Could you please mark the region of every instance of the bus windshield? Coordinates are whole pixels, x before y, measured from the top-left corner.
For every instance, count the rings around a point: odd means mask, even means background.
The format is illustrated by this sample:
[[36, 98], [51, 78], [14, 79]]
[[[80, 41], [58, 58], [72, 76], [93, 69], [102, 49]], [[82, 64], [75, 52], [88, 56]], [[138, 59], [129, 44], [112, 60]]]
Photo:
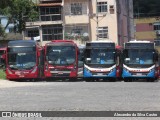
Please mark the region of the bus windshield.
[[29, 70], [33, 68], [36, 64], [36, 52], [30, 52], [26, 53], [9, 53], [8, 56], [8, 63], [10, 68], [14, 70], [21, 69], [25, 69]]
[[128, 65], [149, 65], [154, 64], [154, 59], [153, 61], [154, 56], [154, 52], [153, 50], [145, 49], [131, 49], [133, 50], [127, 49], [129, 50], [124, 50], [124, 63]]
[[69, 65], [74, 63], [76, 59], [76, 50], [74, 46], [48, 46], [47, 48], [47, 52], [46, 54], [47, 58], [46, 58], [49, 63], [49, 64], [56, 65]]
[[95, 64], [110, 65], [115, 64], [115, 50], [113, 49], [107, 50], [109, 49], [86, 49], [85, 58], [85, 62], [86, 64], [90, 64], [95, 65]]

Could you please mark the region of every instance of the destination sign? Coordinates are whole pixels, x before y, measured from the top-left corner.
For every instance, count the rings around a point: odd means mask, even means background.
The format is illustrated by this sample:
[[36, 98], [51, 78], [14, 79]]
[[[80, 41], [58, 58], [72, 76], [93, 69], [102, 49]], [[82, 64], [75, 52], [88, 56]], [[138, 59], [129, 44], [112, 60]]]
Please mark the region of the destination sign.
[[154, 49], [154, 43], [125, 43], [125, 49], [129, 49], [133, 48], [131, 49], [135, 48], [136, 50], [136, 48], [139, 49]]
[[115, 44], [113, 43], [86, 43], [86, 47], [94, 47], [92, 48], [96, 47], [100, 48], [104, 47], [103, 48], [105, 47], [106, 48], [115, 48]]
[[31, 52], [35, 51], [36, 48], [34, 47], [11, 47], [13, 48], [8, 48], [8, 52]]

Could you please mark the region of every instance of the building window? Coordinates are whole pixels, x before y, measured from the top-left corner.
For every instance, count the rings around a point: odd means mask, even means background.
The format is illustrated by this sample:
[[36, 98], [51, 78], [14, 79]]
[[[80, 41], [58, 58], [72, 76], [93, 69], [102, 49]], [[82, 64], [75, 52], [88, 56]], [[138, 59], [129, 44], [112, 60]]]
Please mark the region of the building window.
[[61, 7], [44, 7], [40, 9], [40, 13], [41, 15], [52, 14], [61, 14]]
[[41, 21], [57, 21], [62, 19], [61, 16], [62, 18], [61, 11], [61, 7], [42, 7], [40, 10], [41, 17]]
[[76, 25], [78, 26], [74, 25], [66, 25], [65, 28], [65, 32], [64, 37], [65, 39], [78, 40], [86, 41], [89, 40], [88, 27], [88, 25]]
[[71, 14], [74, 15], [82, 15], [82, 3], [71, 3]]
[[158, 25], [154, 25], [154, 30], [160, 30], [160, 24]]
[[82, 28], [76, 28], [72, 29], [72, 32], [71, 33], [75, 35], [81, 35], [82, 33]]
[[97, 12], [99, 13], [103, 12], [107, 12], [107, 2], [97, 2]]
[[108, 38], [108, 27], [99, 27], [98, 30], [98, 38], [102, 39], [107, 38]]
[[43, 26], [42, 29], [43, 37], [43, 41], [45, 41], [58, 40], [63, 39], [63, 34], [62, 25], [55, 25], [51, 26]]
[[36, 30], [29, 30], [28, 33], [28, 37], [35, 37], [39, 36], [39, 30], [38, 29]]

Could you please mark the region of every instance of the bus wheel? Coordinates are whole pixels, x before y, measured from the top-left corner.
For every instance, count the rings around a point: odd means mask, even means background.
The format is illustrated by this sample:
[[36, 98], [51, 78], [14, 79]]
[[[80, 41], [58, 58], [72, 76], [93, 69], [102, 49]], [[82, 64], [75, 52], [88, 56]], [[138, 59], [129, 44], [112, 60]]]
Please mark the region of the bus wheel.
[[126, 78], [125, 77], [124, 82], [130, 82], [130, 79]]
[[147, 82], [153, 82], [157, 79], [147, 79]]
[[116, 82], [116, 78], [114, 78], [109, 81], [111, 82]]
[[70, 83], [71, 82], [73, 82], [77, 81], [77, 78], [69, 78]]
[[90, 78], [85, 78], [83, 79], [87, 82], [94, 82], [94, 79]]

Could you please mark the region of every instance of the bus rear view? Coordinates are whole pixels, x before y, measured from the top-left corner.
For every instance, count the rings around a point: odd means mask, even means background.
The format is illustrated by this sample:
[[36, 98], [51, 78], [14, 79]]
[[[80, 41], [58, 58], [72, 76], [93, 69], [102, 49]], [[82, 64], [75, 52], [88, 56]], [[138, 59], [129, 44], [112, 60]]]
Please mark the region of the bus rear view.
[[157, 79], [158, 74], [157, 67], [158, 57], [157, 53], [155, 49], [155, 44], [149, 41], [131, 41], [127, 43], [125, 43], [123, 54], [124, 58], [123, 68], [123, 72], [122, 75], [124, 79], [124, 81], [130, 81], [138, 79], [145, 79], [149, 81], [153, 81]]
[[51, 42], [46, 44], [45, 47], [45, 68], [44, 72], [45, 76], [46, 79], [57, 80], [62, 80], [66, 79], [75, 80], [77, 79], [78, 65], [78, 48], [76, 44], [72, 41], [66, 40], [54, 40]]
[[86, 43], [86, 48], [84, 58], [84, 67], [83, 76], [86, 81], [91, 81], [103, 79], [104, 80], [111, 80], [115, 81], [117, 76], [117, 68], [116, 64], [117, 58], [115, 43], [111, 41], [96, 41], [94, 42], [90, 42]]

